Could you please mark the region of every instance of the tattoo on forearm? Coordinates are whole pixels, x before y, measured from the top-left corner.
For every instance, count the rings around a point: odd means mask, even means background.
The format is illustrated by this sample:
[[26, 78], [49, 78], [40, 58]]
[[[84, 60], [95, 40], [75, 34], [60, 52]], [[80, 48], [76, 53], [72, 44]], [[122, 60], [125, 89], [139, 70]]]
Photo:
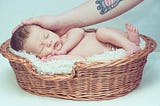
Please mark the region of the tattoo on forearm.
[[99, 13], [102, 14], [102, 15], [106, 13], [118, 5], [120, 1], [123, 1], [121, 0], [96, 0], [95, 2], [98, 6], [97, 5], [97, 10], [101, 12]]

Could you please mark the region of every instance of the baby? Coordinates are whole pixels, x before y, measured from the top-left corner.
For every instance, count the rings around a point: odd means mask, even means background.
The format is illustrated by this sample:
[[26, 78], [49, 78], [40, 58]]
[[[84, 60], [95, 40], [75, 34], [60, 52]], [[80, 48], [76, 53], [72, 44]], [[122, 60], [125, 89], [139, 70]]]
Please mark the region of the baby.
[[55, 60], [62, 59], [66, 60], [76, 59], [85, 60], [86, 57], [96, 55], [94, 54], [99, 54], [103, 53], [106, 48], [107, 50], [107, 48], [106, 44], [109, 43], [125, 49], [128, 55], [136, 52], [141, 50], [139, 46], [140, 42], [139, 34], [137, 28], [130, 24], [126, 24], [125, 26], [127, 31], [125, 32], [122, 31], [117, 29], [111, 28], [99, 28], [94, 32], [86, 32], [81, 28], [75, 28], [71, 29], [65, 34], [61, 36], [60, 36], [53, 32], [36, 25], [32, 25], [22, 26], [17, 29], [13, 34], [11, 38], [10, 44], [13, 49], [17, 51], [22, 50], [26, 50], [29, 54], [30, 52], [34, 54], [38, 57], [44, 60], [48, 60], [55, 59]]

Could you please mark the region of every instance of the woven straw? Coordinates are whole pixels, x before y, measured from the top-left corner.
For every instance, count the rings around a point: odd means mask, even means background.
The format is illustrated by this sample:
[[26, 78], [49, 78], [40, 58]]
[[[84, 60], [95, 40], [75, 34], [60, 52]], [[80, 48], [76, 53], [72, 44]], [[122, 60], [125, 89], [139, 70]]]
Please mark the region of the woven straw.
[[147, 60], [147, 57], [149, 53], [153, 51], [156, 47], [156, 45], [155, 41], [150, 38], [143, 35], [140, 36], [146, 41], [146, 45], [144, 49], [141, 51], [137, 53], [125, 57], [121, 59], [113, 60], [110, 62], [97, 62], [99, 61], [91, 62], [86, 61], [80, 62], [76, 62], [74, 65], [70, 74], [45, 75], [44, 75], [37, 73], [36, 69], [33, 67], [31, 62], [26, 59], [16, 55], [12, 53], [8, 50], [10, 40], [8, 40], [1, 45], [0, 51], [2, 55], [8, 59], [16, 75], [17, 80], [20, 87], [26, 91], [31, 93], [33, 94], [46, 96], [53, 97], [76, 100], [104, 100], [111, 99], [123, 96], [127, 94], [138, 86], [141, 80], [144, 66]]

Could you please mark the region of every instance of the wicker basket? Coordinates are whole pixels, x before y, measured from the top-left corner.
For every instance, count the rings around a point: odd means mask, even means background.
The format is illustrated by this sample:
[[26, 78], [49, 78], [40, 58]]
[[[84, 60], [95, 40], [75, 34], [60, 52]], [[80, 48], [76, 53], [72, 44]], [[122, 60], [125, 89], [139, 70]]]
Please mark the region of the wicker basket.
[[8, 50], [10, 40], [8, 40], [1, 45], [0, 51], [4, 57], [6, 57], [11, 65], [16, 75], [17, 80], [20, 87], [26, 91], [31, 93], [33, 94], [46, 96], [53, 97], [76, 100], [104, 100], [111, 99], [123, 96], [127, 94], [138, 86], [141, 80], [142, 76], [143, 69], [146, 62], [147, 57], [149, 53], [153, 51], [156, 47], [156, 45], [155, 41], [143, 35], [140, 36], [146, 41], [146, 45], [143, 51], [131, 55], [121, 59], [114, 60], [110, 62], [97, 62], [99, 61], [91, 62], [76, 62], [73, 67], [72, 71], [70, 74], [48, 75], [44, 75], [37, 73], [36, 69], [32, 66], [32, 63], [28, 60], [19, 56], [15, 55]]

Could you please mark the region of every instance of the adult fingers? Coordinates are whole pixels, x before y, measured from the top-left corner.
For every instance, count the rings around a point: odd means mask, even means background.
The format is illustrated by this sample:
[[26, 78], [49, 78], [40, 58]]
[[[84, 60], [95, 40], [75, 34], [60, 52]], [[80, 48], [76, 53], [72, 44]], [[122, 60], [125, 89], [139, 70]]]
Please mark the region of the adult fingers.
[[23, 23], [21, 24], [25, 25], [36, 24], [40, 24], [40, 18], [38, 17], [33, 17], [35, 18], [30, 18], [21, 22]]
[[40, 18], [35, 17], [37, 18], [30, 18], [21, 22], [22, 23], [18, 25], [12, 30], [12, 34], [20, 27], [24, 25], [36, 24], [40, 24], [39, 19]]

